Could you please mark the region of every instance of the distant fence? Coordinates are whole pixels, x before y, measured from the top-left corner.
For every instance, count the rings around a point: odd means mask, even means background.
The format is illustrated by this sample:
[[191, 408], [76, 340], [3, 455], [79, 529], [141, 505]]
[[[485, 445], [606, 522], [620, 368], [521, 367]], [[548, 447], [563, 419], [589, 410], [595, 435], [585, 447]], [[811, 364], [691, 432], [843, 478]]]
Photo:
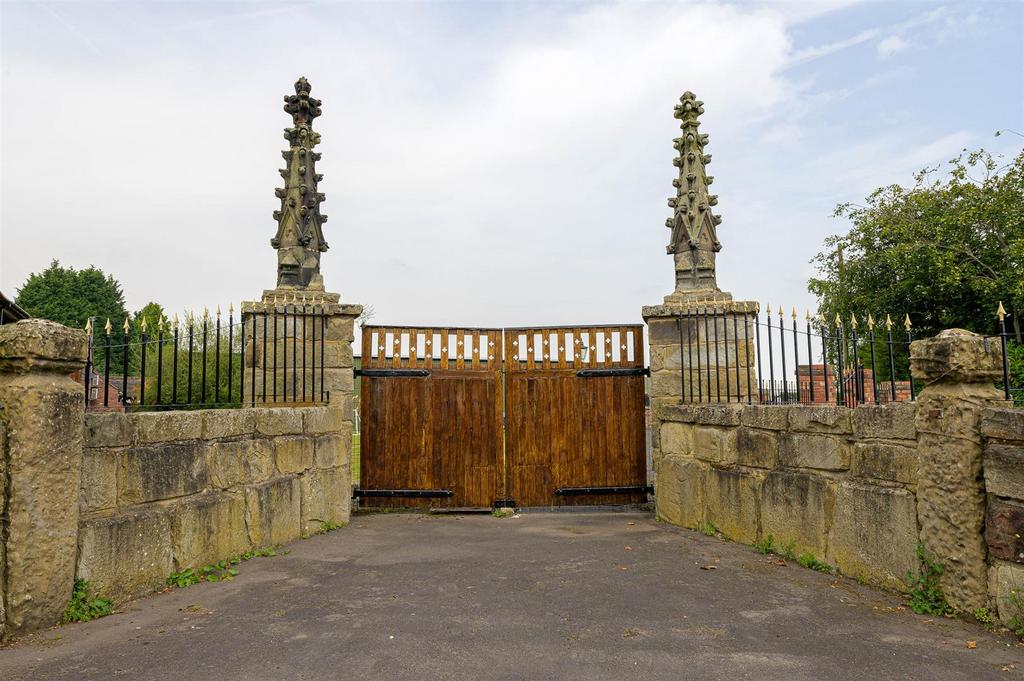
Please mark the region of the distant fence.
[[225, 319], [218, 308], [213, 315], [206, 311], [198, 318], [189, 313], [184, 319], [125, 319], [120, 327], [125, 341], [118, 342], [111, 319], [97, 330], [90, 321], [87, 327], [89, 352], [80, 380], [85, 385], [85, 404], [88, 411], [129, 411], [240, 407], [244, 405], [323, 402], [330, 398], [324, 387], [324, 341], [327, 318], [321, 307], [297, 305], [265, 306], [261, 311], [236, 318], [232, 305]]

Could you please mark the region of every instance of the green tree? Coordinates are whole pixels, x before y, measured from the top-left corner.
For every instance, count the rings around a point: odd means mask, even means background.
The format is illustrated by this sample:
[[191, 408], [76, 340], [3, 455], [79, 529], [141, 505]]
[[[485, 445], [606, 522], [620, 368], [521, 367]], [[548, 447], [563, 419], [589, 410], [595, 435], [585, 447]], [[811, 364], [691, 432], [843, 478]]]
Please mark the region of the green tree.
[[853, 226], [848, 233], [827, 238], [824, 249], [813, 261], [820, 273], [809, 281], [809, 290], [819, 298], [819, 307], [830, 320], [838, 311], [846, 320], [852, 312], [864, 317], [870, 312], [880, 321], [890, 312], [899, 324], [908, 313], [919, 336], [935, 334], [945, 328], [960, 327], [991, 336], [997, 331], [996, 310], [1001, 300], [1010, 314], [1007, 320], [1016, 343], [1024, 342], [1024, 327], [1019, 317], [1024, 311], [1024, 151], [1006, 165], [984, 150], [963, 153], [948, 163], [948, 175], [937, 177], [938, 168], [921, 170], [910, 188], [894, 185], [874, 190], [863, 205], [839, 204], [834, 215], [849, 219]]
[[[32, 316], [51, 320], [73, 328], [83, 328], [91, 317], [94, 325], [95, 347], [100, 348], [104, 342], [104, 326], [109, 318], [111, 325], [111, 373], [115, 374], [120, 372], [122, 349], [125, 337], [123, 326], [127, 314], [123, 292], [118, 281], [111, 276], [92, 266], [78, 271], [72, 267], [63, 267], [55, 258], [48, 268], [40, 273], [32, 273], [17, 293], [16, 302]], [[104, 353], [98, 350], [93, 353], [95, 370], [103, 371]]]

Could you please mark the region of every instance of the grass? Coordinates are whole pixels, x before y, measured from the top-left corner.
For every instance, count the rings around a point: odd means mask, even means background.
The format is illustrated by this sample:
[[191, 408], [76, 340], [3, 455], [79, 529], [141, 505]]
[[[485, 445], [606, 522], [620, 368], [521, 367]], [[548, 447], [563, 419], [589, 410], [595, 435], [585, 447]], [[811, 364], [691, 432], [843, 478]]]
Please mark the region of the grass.
[[818, 559], [811, 553], [804, 553], [797, 558], [797, 562], [803, 567], [827, 574], [832, 574], [834, 570], [832, 566], [825, 562]]
[[715, 535], [717, 533], [717, 529], [715, 525], [711, 522], [703, 522], [698, 525], [697, 529], [703, 534], [710, 537]]

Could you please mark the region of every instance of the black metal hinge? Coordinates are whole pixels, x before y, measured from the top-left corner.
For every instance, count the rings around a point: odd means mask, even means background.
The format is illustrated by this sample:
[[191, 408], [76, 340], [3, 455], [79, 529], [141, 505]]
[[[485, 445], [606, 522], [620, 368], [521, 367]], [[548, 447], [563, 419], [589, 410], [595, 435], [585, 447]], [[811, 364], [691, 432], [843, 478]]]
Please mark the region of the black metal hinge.
[[430, 371], [423, 369], [357, 369], [353, 372], [355, 376], [377, 377], [426, 377], [430, 376]]
[[554, 495], [561, 496], [570, 496], [616, 494], [649, 494], [653, 493], [653, 486], [649, 485], [628, 485], [624, 486], [584, 487], [569, 487], [557, 488]]
[[649, 368], [643, 367], [635, 367], [633, 368], [618, 368], [596, 369], [582, 369], [577, 372], [576, 376], [588, 378], [593, 377], [618, 376], [649, 376], [650, 372]]
[[389, 498], [405, 497], [406, 498], [446, 498], [453, 497], [454, 493], [450, 490], [446, 489], [366, 489], [356, 488], [353, 492], [353, 497], [366, 497]]

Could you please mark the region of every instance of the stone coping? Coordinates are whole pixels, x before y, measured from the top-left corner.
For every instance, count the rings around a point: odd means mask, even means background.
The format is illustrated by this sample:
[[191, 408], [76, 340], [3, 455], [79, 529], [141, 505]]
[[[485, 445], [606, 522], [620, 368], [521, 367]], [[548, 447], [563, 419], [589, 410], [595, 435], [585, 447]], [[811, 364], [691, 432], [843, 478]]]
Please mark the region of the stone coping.
[[645, 306], [642, 309], [642, 316], [645, 321], [657, 318], [674, 318], [689, 312], [702, 312], [706, 310], [710, 314], [740, 313], [755, 314], [760, 310], [760, 303], [752, 301], [713, 301], [697, 301]]

